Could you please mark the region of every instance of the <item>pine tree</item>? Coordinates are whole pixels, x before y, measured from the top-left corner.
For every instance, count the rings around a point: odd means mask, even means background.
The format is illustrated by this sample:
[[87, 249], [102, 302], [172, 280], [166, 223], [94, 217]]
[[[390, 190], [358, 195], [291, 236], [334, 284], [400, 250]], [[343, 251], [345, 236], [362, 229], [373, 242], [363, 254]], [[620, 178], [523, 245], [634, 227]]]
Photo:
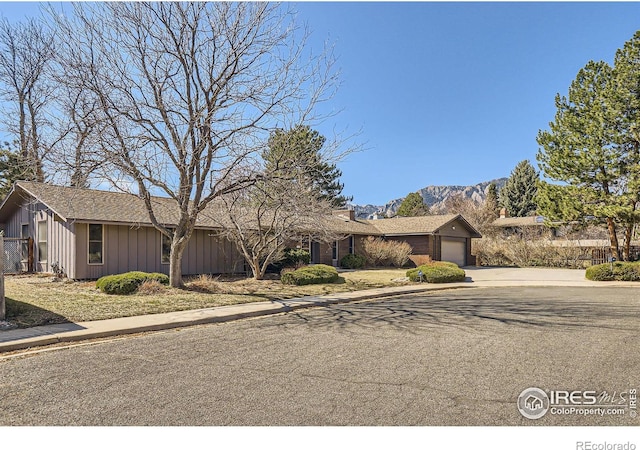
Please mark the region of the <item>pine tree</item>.
[[334, 208], [342, 208], [353, 198], [342, 195], [344, 185], [338, 181], [343, 174], [334, 163], [329, 162], [323, 158], [322, 151], [326, 139], [316, 131], [305, 125], [300, 125], [290, 130], [278, 130], [270, 137], [267, 150], [262, 154], [266, 164], [266, 172], [276, 176], [294, 178], [304, 177], [312, 191], [320, 199], [328, 202]]
[[397, 212], [397, 216], [424, 216], [429, 214], [429, 209], [419, 192], [415, 192], [407, 195], [401, 204]]
[[485, 208], [489, 216], [496, 218], [499, 216], [499, 199], [498, 192], [496, 184], [492, 182], [489, 185], [487, 189], [487, 193], [485, 201]]
[[19, 180], [30, 181], [35, 180], [35, 176], [30, 163], [26, 161], [17, 148], [6, 142], [0, 148], [0, 201], [2, 201], [11, 190], [14, 182]]
[[638, 171], [637, 148], [629, 138], [628, 123], [629, 113], [624, 106], [628, 101], [629, 90], [621, 78], [623, 64], [618, 63], [618, 55], [616, 61], [620, 67], [619, 71], [612, 69], [607, 63], [590, 61], [579, 73], [569, 88], [568, 97], [556, 96], [557, 113], [549, 131], [540, 131], [537, 140], [541, 147], [537, 157], [546, 178], [564, 183], [560, 186], [541, 182], [539, 196], [541, 213], [551, 220], [576, 221], [599, 220], [605, 222], [609, 233], [612, 257], [620, 258], [617, 232], [620, 225], [633, 224], [637, 201]]
[[527, 159], [517, 164], [504, 186], [500, 191], [499, 201], [500, 205], [505, 208], [512, 217], [524, 217], [535, 213], [537, 209], [536, 201], [537, 185], [539, 177], [536, 171]]

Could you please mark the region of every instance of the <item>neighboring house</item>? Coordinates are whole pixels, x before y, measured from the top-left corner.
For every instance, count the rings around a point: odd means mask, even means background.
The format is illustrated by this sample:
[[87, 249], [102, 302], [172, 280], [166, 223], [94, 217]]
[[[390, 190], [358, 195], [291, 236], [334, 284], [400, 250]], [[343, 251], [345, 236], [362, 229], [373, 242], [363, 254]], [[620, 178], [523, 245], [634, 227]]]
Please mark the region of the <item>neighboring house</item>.
[[471, 238], [481, 238], [481, 234], [460, 215], [453, 214], [445, 215], [433, 215], [414, 217], [398, 217], [389, 219], [369, 220], [356, 220], [354, 210], [334, 211], [332, 228], [348, 237], [330, 244], [313, 243], [311, 250], [312, 262], [337, 265], [342, 257], [349, 253], [359, 253], [362, 245], [362, 240], [369, 236], [378, 237], [388, 240], [403, 241], [410, 244], [414, 255], [429, 255], [432, 260], [438, 260], [454, 262], [460, 266], [475, 265], [475, 258], [471, 253]]
[[529, 239], [538, 239], [543, 238], [552, 239], [556, 237], [557, 232], [557, 228], [556, 224], [546, 224], [544, 216], [509, 217], [504, 207], [500, 212], [500, 217], [491, 223], [491, 226], [501, 230], [503, 237], [507, 238], [514, 237]]
[[[8, 238], [33, 238], [33, 270], [37, 272], [52, 272], [54, 264], [60, 267], [67, 277], [74, 279], [95, 279], [105, 275], [136, 270], [169, 273], [170, 241], [151, 225], [143, 200], [129, 194], [58, 186], [32, 182], [16, 182], [8, 196], [0, 206], [0, 225]], [[482, 237], [461, 215], [430, 216], [376, 220], [356, 220], [353, 211], [337, 211], [329, 219], [335, 232], [344, 238], [333, 243], [307, 242], [314, 263], [337, 264], [346, 253], [359, 253], [363, 240], [370, 236], [407, 242], [412, 246], [414, 254], [429, 255], [434, 260], [445, 260], [455, 262], [461, 266], [475, 264], [475, 259], [471, 254], [471, 239]], [[185, 251], [182, 264], [183, 275], [245, 272], [244, 260], [232, 243], [218, 236], [219, 224], [206, 217], [212, 215], [211, 211], [199, 217], [194, 233]], [[167, 226], [177, 223], [177, 213], [174, 202], [167, 198], [154, 197], [156, 215], [159, 222]], [[27, 250], [23, 254], [23, 270], [27, 270]]]
[[[500, 217], [492, 222], [491, 226], [500, 230], [503, 238], [508, 239], [522, 239], [528, 241], [535, 241], [559, 249], [572, 250], [578, 260], [587, 261], [594, 265], [609, 262], [611, 257], [610, 239], [598, 238], [607, 235], [607, 231], [596, 227], [586, 230], [580, 229], [576, 231], [558, 222], [546, 223], [544, 216], [508, 217], [504, 208], [500, 211]], [[630, 257], [632, 261], [640, 260], [640, 241], [632, 241], [630, 245]]]

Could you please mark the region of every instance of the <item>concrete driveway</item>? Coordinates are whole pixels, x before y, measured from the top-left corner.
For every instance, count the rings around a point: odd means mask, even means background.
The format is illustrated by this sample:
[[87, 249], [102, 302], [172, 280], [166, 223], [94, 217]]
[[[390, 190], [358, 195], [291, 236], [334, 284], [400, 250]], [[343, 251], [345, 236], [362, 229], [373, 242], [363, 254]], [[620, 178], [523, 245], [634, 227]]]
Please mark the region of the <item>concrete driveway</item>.
[[480, 286], [494, 287], [507, 286], [556, 286], [579, 287], [601, 287], [624, 286], [638, 286], [638, 283], [628, 282], [596, 282], [590, 281], [585, 278], [585, 270], [576, 269], [536, 268], [488, 267], [464, 267], [468, 280], [473, 282]]

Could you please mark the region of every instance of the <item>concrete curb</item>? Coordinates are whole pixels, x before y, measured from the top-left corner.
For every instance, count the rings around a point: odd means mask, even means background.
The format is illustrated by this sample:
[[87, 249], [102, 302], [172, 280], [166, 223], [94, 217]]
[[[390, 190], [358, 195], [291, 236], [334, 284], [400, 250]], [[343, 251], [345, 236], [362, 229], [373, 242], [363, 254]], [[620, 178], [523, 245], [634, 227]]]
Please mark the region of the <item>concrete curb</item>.
[[278, 301], [259, 302], [202, 309], [103, 320], [97, 321], [60, 324], [4, 331], [0, 331], [0, 354], [15, 351], [61, 343], [109, 337], [153, 331], [158, 331], [204, 324], [224, 322], [247, 318], [283, 313], [311, 307], [327, 306], [334, 304], [434, 291], [476, 287], [469, 283], [453, 283], [445, 285], [435, 285], [383, 288], [313, 297], [307, 297]]

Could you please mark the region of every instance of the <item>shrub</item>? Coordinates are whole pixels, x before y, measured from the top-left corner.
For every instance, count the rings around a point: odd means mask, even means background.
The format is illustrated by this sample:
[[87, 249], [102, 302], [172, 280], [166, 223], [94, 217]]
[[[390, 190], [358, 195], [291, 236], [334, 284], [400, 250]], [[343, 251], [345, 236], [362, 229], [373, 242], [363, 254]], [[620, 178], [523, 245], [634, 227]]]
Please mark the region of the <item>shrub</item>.
[[341, 259], [340, 264], [341, 267], [349, 269], [359, 269], [365, 266], [366, 261], [365, 257], [361, 255], [351, 254], [347, 254]]
[[389, 266], [402, 267], [408, 262], [412, 249], [408, 243], [403, 241], [386, 241], [380, 238], [375, 238], [370, 236], [363, 240], [363, 252], [367, 264], [371, 266]]
[[536, 266], [555, 267], [584, 268], [586, 261], [591, 260], [590, 249], [577, 247], [569, 245], [556, 245], [563, 241], [557, 240], [554, 246], [551, 241], [544, 239], [535, 240], [522, 238], [503, 239], [499, 238], [483, 238], [474, 240], [472, 252], [476, 255], [478, 265], [485, 266], [506, 266], [527, 267]]
[[134, 293], [142, 283], [148, 280], [155, 280], [162, 284], [169, 285], [169, 278], [167, 275], [159, 273], [148, 273], [136, 271], [122, 274], [104, 276], [97, 280], [96, 285], [101, 291], [107, 294], [118, 295], [126, 295]]
[[282, 273], [281, 282], [284, 284], [300, 285], [317, 284], [332, 283], [338, 281], [339, 277], [337, 270], [334, 267], [321, 264], [316, 264], [318, 265], [309, 266], [298, 269], [294, 271]]
[[280, 263], [284, 267], [298, 267], [302, 265], [306, 265], [310, 263], [311, 259], [311, 256], [308, 250], [297, 248], [289, 248], [284, 251], [284, 256]]
[[615, 262], [613, 265], [613, 271], [611, 263], [600, 264], [589, 267], [586, 271], [586, 278], [593, 281], [640, 281], [640, 263], [634, 262]]
[[137, 294], [142, 295], [153, 295], [158, 293], [162, 291], [165, 287], [156, 279], [147, 279], [139, 286], [137, 290]]
[[429, 264], [433, 262], [431, 256], [429, 255], [410, 255], [409, 258], [413, 264], [417, 267], [423, 265]]
[[212, 293], [217, 293], [221, 291], [220, 286], [217, 280], [219, 277], [215, 279], [209, 274], [201, 274], [196, 277], [190, 280], [188, 285], [190, 289], [201, 292]]
[[422, 265], [414, 269], [411, 269], [406, 272], [406, 276], [412, 281], [420, 281], [418, 273], [421, 270], [423, 274], [423, 279], [430, 283], [444, 283], [464, 281], [466, 275], [463, 269], [460, 269], [455, 263], [438, 261], [430, 264]]

